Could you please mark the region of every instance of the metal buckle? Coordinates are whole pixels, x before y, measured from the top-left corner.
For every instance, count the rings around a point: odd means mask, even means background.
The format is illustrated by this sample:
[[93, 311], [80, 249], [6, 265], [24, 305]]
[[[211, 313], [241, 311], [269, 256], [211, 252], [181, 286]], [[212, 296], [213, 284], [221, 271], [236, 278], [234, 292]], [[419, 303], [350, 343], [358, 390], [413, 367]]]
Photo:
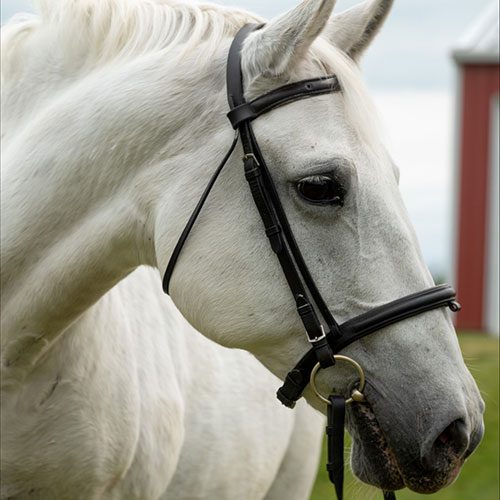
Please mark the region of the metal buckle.
[[243, 161], [250, 159], [253, 159], [257, 166], [260, 166], [260, 164], [256, 157], [253, 153], [248, 153], [243, 156]]
[[321, 332], [322, 332], [320, 336], [313, 339], [310, 339], [309, 337], [309, 342], [312, 344], [316, 343], [326, 338], [326, 334], [323, 325], [320, 325]]

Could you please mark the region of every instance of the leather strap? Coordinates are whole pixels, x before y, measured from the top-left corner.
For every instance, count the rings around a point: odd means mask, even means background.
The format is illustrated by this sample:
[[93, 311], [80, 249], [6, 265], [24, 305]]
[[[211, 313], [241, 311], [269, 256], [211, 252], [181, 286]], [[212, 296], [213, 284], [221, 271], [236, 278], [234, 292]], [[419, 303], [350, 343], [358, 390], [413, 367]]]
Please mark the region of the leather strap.
[[[271, 176], [254, 135], [249, 119], [243, 120], [240, 116], [237, 121], [245, 157], [253, 157], [258, 164], [268, 198], [279, 221], [282, 233], [294, 262], [290, 260], [287, 268], [296, 267], [310, 295], [308, 299], [321, 315], [332, 335], [338, 335], [338, 326], [317, 288], [313, 280], [297, 244], [278, 196]], [[308, 85], [313, 90], [324, 93], [328, 90], [335, 91], [340, 89], [336, 77], [332, 76], [325, 79], [311, 79], [282, 87], [252, 101], [255, 107], [255, 112], [261, 114], [293, 100], [292, 90], [300, 89], [301, 95], [296, 98], [304, 98], [313, 95], [308, 91]], [[244, 95], [243, 77], [240, 56], [244, 40], [251, 32], [263, 26], [250, 24], [243, 27], [236, 36], [229, 51], [227, 67], [227, 79], [228, 101], [231, 112], [235, 108], [247, 105]], [[326, 366], [326, 362], [322, 348], [321, 353], [322, 365]], [[297, 292], [292, 289], [293, 296], [297, 298]], [[289, 257], [285, 257], [279, 262], [282, 262]]]
[[184, 246], [187, 239], [211, 190], [223, 168], [231, 156], [237, 144], [239, 137], [239, 133], [236, 132], [232, 143], [230, 147], [212, 176], [199, 201], [189, 219], [176, 245], [168, 263], [163, 279], [163, 290], [167, 295], [169, 292], [169, 287], [171, 278], [176, 264], [181, 251]]
[[[343, 500], [344, 466], [344, 432], [346, 403], [344, 397], [332, 394], [328, 399], [330, 403], [327, 408], [327, 424], [326, 428], [327, 446], [327, 461], [326, 468], [330, 482], [334, 485], [338, 500]], [[389, 491], [384, 491], [383, 496], [384, 500], [396, 500], [395, 492]]]
[[342, 91], [336, 75], [331, 76], [301, 81], [288, 84], [256, 98], [249, 102], [244, 102], [231, 109], [227, 115], [234, 129], [238, 128], [241, 123], [245, 121], [252, 121], [258, 117], [276, 108], [295, 101], [315, 96]]
[[[330, 332], [337, 332], [338, 326], [316, 287], [296, 242], [278, 196], [269, 171], [256, 141], [249, 118], [238, 123], [244, 154], [245, 174], [271, 246], [278, 258], [290, 289], [297, 304], [298, 311], [317, 358], [323, 367], [331, 366], [333, 362], [332, 351], [325, 337], [324, 329], [317, 315], [317, 310], [327, 324]], [[258, 25], [247, 25], [236, 36], [230, 49], [228, 57], [227, 76], [228, 102], [232, 110], [245, 105], [240, 53], [245, 39], [251, 31], [258, 29]], [[283, 87], [256, 100], [263, 113], [293, 99], [292, 92], [299, 88], [305, 92], [309, 82], [301, 82], [297, 86], [293, 84]], [[327, 87], [331, 91], [332, 83], [320, 87], [318, 78], [311, 82], [311, 89], [316, 85], [323, 90]]]
[[241, 52], [243, 43], [250, 33], [260, 28], [263, 25], [247, 24], [238, 31], [231, 45], [228, 55], [226, 70], [226, 79], [228, 103], [230, 110], [244, 103], [245, 102], [241, 68]]
[[[374, 332], [405, 319], [442, 307], [448, 307], [454, 312], [460, 309], [460, 305], [455, 301], [456, 293], [450, 285], [440, 285], [420, 292], [418, 292], [382, 305], [341, 324], [339, 328], [341, 333], [340, 338], [327, 335], [327, 339], [335, 355], [354, 342]], [[301, 359], [286, 377], [283, 386], [278, 389], [277, 397], [285, 406], [293, 408], [307, 386], [309, 382], [310, 375], [317, 361], [315, 353], [312, 348]]]
[[344, 461], [344, 435], [345, 413], [345, 399], [341, 396], [331, 394], [328, 398], [330, 402], [327, 409], [327, 425], [326, 429], [327, 441], [327, 462], [326, 467], [330, 481], [334, 484], [335, 489], [338, 500], [343, 500]]
[[289, 287], [296, 302], [297, 310], [302, 321], [310, 342], [313, 344], [316, 355], [323, 367], [331, 366], [333, 358], [331, 350], [326, 340], [324, 330], [313, 307], [308, 298], [298, 270], [291, 256], [282, 230], [281, 221], [278, 217], [270, 200], [268, 192], [259, 164], [252, 153], [247, 153], [244, 160], [245, 174], [256, 206], [260, 215], [272, 249], [278, 258]]
[[[251, 127], [248, 123], [239, 128], [244, 148], [248, 147], [260, 163], [262, 175], [270, 200], [280, 222], [284, 236], [293, 258], [312, 300], [311, 301], [315, 306], [322, 317], [330, 334], [334, 336], [339, 336], [339, 327], [317, 287], [313, 279], [301, 252], [291, 228], [277, 192], [273, 179], [261, 152]], [[245, 145], [245, 141], [249, 141], [249, 146]]]
[[443, 307], [448, 307], [455, 312], [460, 309], [460, 305], [455, 301], [456, 297], [456, 292], [451, 286], [444, 284], [427, 289], [404, 297], [382, 305], [343, 323], [341, 327], [342, 334], [342, 338], [338, 339], [334, 348], [336, 351], [367, 335], [390, 325], [431, 310]]

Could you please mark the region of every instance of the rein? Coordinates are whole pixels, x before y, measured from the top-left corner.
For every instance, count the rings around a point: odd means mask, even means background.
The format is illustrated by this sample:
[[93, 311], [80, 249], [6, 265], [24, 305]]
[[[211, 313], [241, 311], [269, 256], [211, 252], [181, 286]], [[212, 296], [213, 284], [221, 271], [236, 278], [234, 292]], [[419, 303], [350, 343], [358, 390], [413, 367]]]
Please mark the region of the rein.
[[[365, 399], [363, 393], [365, 377], [362, 367], [352, 359], [338, 354], [343, 348], [368, 335], [400, 321], [439, 308], [448, 307], [455, 312], [461, 308], [455, 300], [456, 294], [450, 285], [436, 286], [384, 304], [341, 324], [337, 323], [325, 302], [311, 275], [294, 236], [278, 195], [273, 179], [258, 145], [251, 122], [260, 116], [276, 108], [298, 100], [342, 91], [336, 75], [300, 81], [283, 86], [250, 101], [245, 101], [241, 63], [241, 51], [244, 41], [249, 34], [263, 26], [248, 24], [238, 32], [232, 43], [227, 60], [227, 91], [230, 111], [227, 115], [235, 131], [233, 142], [209, 182], [182, 233], [169, 260], [163, 280], [163, 289], [168, 295], [170, 281], [180, 253], [215, 182], [240, 140], [243, 148], [244, 173], [247, 180], [272, 250], [276, 255], [296, 304], [297, 312], [303, 324], [311, 348], [287, 375], [283, 385], [277, 392], [278, 399], [287, 407], [293, 408], [309, 383], [314, 392], [327, 406], [327, 415], [328, 475], [335, 488], [338, 499], [343, 500], [343, 481], [344, 469], [343, 450], [345, 409], [346, 405], [363, 403]], [[334, 366], [337, 361], [350, 363], [356, 370], [359, 376], [358, 384], [347, 401], [342, 395], [331, 394], [327, 397], [320, 394], [316, 387], [315, 379], [319, 370]], [[384, 492], [384, 500], [395, 500], [394, 492]]]

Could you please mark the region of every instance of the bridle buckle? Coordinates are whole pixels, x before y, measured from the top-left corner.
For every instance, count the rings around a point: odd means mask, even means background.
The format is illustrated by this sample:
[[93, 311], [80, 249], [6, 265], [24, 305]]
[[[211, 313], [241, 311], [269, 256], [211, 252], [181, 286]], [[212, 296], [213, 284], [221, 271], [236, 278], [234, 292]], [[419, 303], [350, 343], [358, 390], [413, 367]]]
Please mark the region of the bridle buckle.
[[253, 153], [245, 153], [243, 157], [243, 161], [245, 161], [251, 159], [254, 161], [257, 166], [260, 166], [260, 164], [256, 157]]
[[322, 334], [317, 337], [310, 339], [309, 340], [311, 344], [314, 344], [323, 340], [326, 338], [326, 334], [323, 325], [320, 324], [319, 326]]

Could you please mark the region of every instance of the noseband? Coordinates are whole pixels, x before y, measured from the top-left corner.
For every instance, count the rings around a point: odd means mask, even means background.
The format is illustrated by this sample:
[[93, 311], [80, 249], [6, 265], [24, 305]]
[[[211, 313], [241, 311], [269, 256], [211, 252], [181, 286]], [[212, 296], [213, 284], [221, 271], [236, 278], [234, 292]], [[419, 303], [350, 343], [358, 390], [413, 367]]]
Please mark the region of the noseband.
[[[227, 60], [227, 91], [230, 111], [227, 116], [236, 132], [231, 146], [212, 177], [174, 248], [163, 279], [163, 289], [168, 295], [170, 281], [180, 253], [195, 222], [214, 184], [240, 139], [243, 150], [244, 173], [273, 251], [277, 257], [293, 297], [311, 347], [286, 377], [283, 386], [277, 391], [277, 397], [285, 405], [292, 408], [310, 382], [318, 397], [327, 404], [328, 470], [329, 476], [335, 487], [339, 500], [343, 498], [343, 436], [345, 404], [363, 402], [364, 373], [359, 364], [347, 357], [338, 355], [341, 350], [356, 341], [374, 332], [405, 319], [439, 308], [448, 307], [453, 311], [458, 311], [460, 306], [455, 300], [455, 291], [448, 285], [436, 286], [387, 303], [339, 324], [329, 310], [310, 273], [291, 229], [269, 170], [257, 142], [252, 126], [252, 121], [276, 108], [298, 100], [343, 91], [335, 75], [301, 81], [283, 86], [249, 101], [245, 101], [241, 63], [241, 50], [244, 41], [249, 34], [262, 26], [250, 24], [240, 29], [232, 43]], [[335, 365], [337, 361], [351, 363], [358, 372], [360, 380], [347, 401], [342, 396], [330, 395], [327, 399], [316, 390], [315, 377], [318, 371]], [[394, 493], [385, 491], [384, 499], [395, 498]]]

